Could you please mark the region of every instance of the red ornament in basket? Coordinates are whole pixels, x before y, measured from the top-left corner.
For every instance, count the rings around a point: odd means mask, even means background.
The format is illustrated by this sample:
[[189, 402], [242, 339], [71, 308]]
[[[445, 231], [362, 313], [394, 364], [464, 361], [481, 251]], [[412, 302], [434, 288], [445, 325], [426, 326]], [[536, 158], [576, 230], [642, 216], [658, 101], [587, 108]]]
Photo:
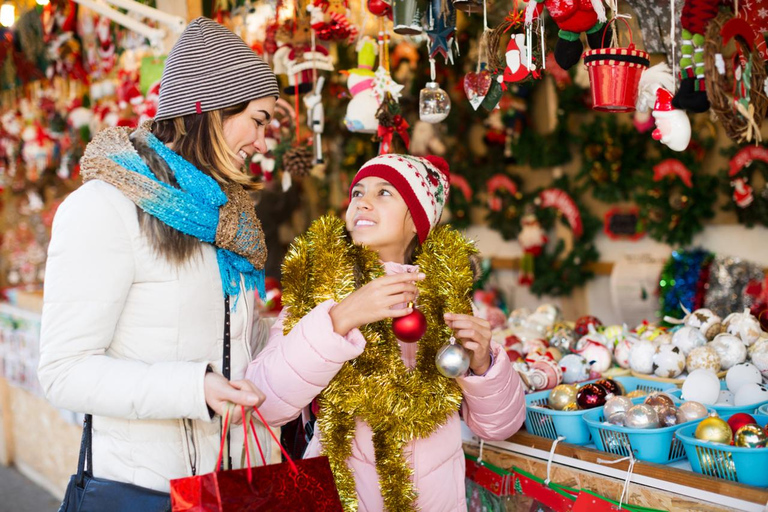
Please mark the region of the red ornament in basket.
[[[588, 51], [583, 54], [584, 64], [588, 68], [594, 110], [609, 112], [634, 112], [640, 78], [649, 65], [649, 54], [642, 50], [635, 49], [631, 29], [627, 21], [621, 18], [630, 31], [630, 43], [628, 47], [613, 47], [597, 49]], [[619, 18], [613, 18], [610, 23]]]

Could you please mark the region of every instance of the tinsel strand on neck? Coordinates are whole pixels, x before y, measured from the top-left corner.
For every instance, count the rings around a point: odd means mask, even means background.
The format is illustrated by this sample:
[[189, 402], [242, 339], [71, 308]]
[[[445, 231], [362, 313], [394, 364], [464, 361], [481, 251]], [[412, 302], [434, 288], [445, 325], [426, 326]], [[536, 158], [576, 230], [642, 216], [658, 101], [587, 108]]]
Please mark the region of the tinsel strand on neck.
[[[345, 511], [356, 511], [358, 506], [354, 477], [346, 462], [351, 454], [356, 420], [365, 421], [372, 429], [377, 471], [386, 510], [399, 512], [415, 510], [417, 494], [412, 483], [413, 472], [402, 450], [413, 440], [429, 437], [457, 411], [463, 397], [456, 381], [439, 375], [434, 362], [436, 351], [451, 337], [451, 331], [442, 318], [445, 312], [470, 313], [472, 280], [469, 257], [476, 252], [474, 246], [454, 230], [442, 226], [433, 231], [416, 256], [416, 262], [427, 277], [419, 285], [419, 304], [428, 321], [428, 332], [419, 342], [415, 369], [409, 371], [402, 360], [399, 344], [392, 331], [390, 319], [360, 327], [366, 341], [366, 349], [356, 360], [347, 362], [321, 395], [317, 424], [322, 434], [323, 452], [328, 457]], [[302, 317], [323, 301], [330, 299], [340, 302], [356, 289], [356, 274], [362, 285], [385, 274], [376, 252], [351, 244], [345, 232], [343, 220], [332, 217], [324, 217], [314, 222], [306, 234], [297, 240], [290, 249], [283, 266], [284, 303], [288, 310], [283, 330], [288, 333]]]

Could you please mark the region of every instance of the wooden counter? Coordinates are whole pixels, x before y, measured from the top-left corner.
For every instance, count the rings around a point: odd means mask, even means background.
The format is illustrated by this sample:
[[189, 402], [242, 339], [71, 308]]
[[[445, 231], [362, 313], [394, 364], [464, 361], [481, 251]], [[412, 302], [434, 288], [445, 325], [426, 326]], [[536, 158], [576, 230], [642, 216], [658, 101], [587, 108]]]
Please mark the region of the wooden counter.
[[[637, 461], [634, 466], [629, 489], [629, 503], [669, 511], [723, 512], [737, 510], [754, 511], [763, 511], [768, 501], [768, 489], [757, 488], [702, 475], [687, 470], [669, 466]], [[628, 460], [609, 465], [604, 461], [614, 461], [622, 457], [589, 448], [558, 442], [553, 460], [551, 478], [553, 482], [577, 488], [587, 488], [617, 501], [622, 491], [629, 464]], [[546, 478], [546, 467], [553, 441], [523, 432], [516, 434], [504, 442], [486, 442], [482, 459], [506, 469], [516, 466], [541, 478]], [[477, 443], [465, 443], [465, 451], [476, 456], [479, 451]]]

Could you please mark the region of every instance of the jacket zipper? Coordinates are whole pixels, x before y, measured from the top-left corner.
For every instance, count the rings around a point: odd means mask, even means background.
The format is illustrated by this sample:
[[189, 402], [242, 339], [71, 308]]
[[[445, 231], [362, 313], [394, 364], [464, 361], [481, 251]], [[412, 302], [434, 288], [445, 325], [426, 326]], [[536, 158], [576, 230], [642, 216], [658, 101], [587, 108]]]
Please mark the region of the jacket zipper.
[[196, 476], [196, 449], [194, 437], [194, 427], [191, 419], [184, 419], [183, 422], [185, 433], [191, 468], [192, 472], [192, 476]]
[[251, 311], [248, 301], [248, 292], [241, 280], [241, 294], [245, 302], [245, 318], [244, 339], [243, 339], [248, 357], [248, 361], [250, 361], [254, 358], [251, 350], [250, 339], [252, 337], [253, 327], [253, 317], [249, 323], [248, 319], [249, 317], [248, 312]]

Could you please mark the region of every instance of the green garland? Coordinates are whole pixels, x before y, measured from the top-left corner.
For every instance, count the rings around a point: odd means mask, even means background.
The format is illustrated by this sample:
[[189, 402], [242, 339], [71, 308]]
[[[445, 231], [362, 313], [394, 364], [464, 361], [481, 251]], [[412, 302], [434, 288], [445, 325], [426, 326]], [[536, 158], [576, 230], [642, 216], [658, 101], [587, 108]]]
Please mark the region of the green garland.
[[[571, 294], [574, 288], [581, 286], [594, 277], [594, 273], [589, 269], [589, 265], [599, 260], [599, 254], [594, 242], [595, 237], [602, 227], [601, 221], [585, 209], [576, 196], [571, 191], [571, 186], [567, 178], [561, 178], [553, 183], [550, 188], [558, 188], [568, 193], [578, 210], [581, 219], [583, 232], [579, 238], [574, 238], [572, 249], [566, 253], [564, 240], [558, 240], [553, 248], [544, 247], [542, 253], [534, 258], [534, 280], [530, 287], [531, 292], [538, 296], [546, 295], [555, 296], [566, 296]], [[543, 229], [549, 229], [553, 227], [557, 219], [566, 222], [561, 216], [561, 211], [550, 208], [536, 208], [535, 214]]]
[[490, 194], [489, 201], [497, 201], [500, 206], [498, 210], [488, 207], [488, 212], [486, 215], [486, 220], [490, 228], [500, 233], [504, 240], [515, 240], [520, 231], [520, 220], [524, 212], [525, 205], [532, 199], [522, 192], [522, 182], [521, 178], [515, 175], [504, 173], [503, 175], [511, 180], [517, 188], [517, 192], [513, 194], [508, 190], [500, 187]]
[[642, 161], [645, 155], [645, 150], [649, 139], [647, 135], [639, 133], [633, 126], [617, 122], [616, 116], [596, 116], [592, 122], [583, 124], [580, 139], [582, 158], [582, 167], [576, 178], [578, 184], [577, 191], [580, 195], [590, 189], [594, 198], [607, 203], [614, 203], [628, 200], [634, 187], [637, 162]]
[[[758, 158], [750, 158], [743, 167], [735, 161], [739, 160], [737, 155], [752, 151], [759, 152], [768, 151], [765, 146], [748, 146], [743, 148], [735, 147], [722, 150], [721, 153], [729, 159], [733, 167], [721, 172], [722, 180], [721, 190], [730, 200], [722, 209], [735, 212], [738, 218], [738, 222], [751, 228], [756, 225], [768, 226], [768, 163]], [[738, 205], [735, 198], [735, 182], [740, 179], [744, 180], [751, 189], [752, 201], [747, 206]], [[759, 172], [764, 182], [760, 189], [756, 189], [754, 177]]]

